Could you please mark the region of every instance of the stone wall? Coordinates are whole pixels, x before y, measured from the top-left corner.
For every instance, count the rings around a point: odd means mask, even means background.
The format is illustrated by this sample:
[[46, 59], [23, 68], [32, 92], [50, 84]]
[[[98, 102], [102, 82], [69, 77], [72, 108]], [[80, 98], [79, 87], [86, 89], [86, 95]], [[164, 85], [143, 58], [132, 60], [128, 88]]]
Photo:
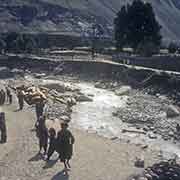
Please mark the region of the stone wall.
[[113, 57], [113, 61], [115, 61], [121, 63], [127, 63], [133, 65], [142, 66], [151, 68], [155, 68], [163, 70], [175, 71], [180, 72], [180, 56], [162, 56], [144, 57], [127, 56], [125, 55], [118, 55]]

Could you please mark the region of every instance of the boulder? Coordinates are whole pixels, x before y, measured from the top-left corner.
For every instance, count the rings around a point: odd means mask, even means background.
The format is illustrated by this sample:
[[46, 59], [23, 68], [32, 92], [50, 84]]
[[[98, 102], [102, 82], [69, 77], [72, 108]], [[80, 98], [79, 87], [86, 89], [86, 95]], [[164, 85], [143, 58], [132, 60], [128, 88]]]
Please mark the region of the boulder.
[[168, 106], [166, 114], [167, 116], [167, 118], [171, 118], [179, 116], [180, 114], [179, 110], [173, 105], [169, 105], [171, 106]]
[[9, 68], [5, 67], [0, 67], [0, 78], [8, 78], [13, 77], [13, 74]]
[[15, 68], [11, 70], [11, 72], [13, 75], [17, 75], [24, 76], [24, 71], [20, 69]]
[[134, 164], [136, 167], [140, 168], [144, 168], [144, 163], [145, 165], [144, 160], [141, 156], [141, 158], [136, 158], [136, 160]]
[[46, 74], [44, 73], [35, 73], [34, 76], [35, 78], [40, 79], [46, 76]]
[[150, 132], [148, 135], [149, 138], [152, 139], [157, 139], [157, 137], [154, 133]]
[[130, 86], [122, 86], [120, 89], [116, 90], [115, 89], [115, 94], [119, 96], [128, 95], [132, 89]]
[[104, 89], [106, 88], [106, 85], [104, 83], [98, 82], [96, 83], [95, 84], [95, 88], [99, 88]]
[[78, 95], [77, 97], [76, 95], [76, 100], [79, 102], [92, 102], [93, 100], [93, 99], [85, 95]]

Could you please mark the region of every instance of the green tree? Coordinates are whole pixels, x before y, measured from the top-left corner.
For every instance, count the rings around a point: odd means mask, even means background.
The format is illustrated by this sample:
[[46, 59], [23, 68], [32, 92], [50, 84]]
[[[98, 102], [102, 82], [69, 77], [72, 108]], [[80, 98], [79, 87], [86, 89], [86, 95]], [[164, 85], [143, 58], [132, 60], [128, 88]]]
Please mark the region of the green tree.
[[116, 44], [117, 48], [121, 48], [128, 45], [128, 46], [132, 47], [136, 52], [140, 44], [152, 43], [155, 47], [159, 47], [160, 46], [162, 37], [160, 33], [161, 26], [160, 26], [155, 17], [155, 14], [152, 7], [150, 3], [147, 3], [140, 0], [134, 0], [132, 4], [131, 5], [123, 6], [115, 19], [114, 23], [115, 27], [115, 36]]
[[116, 46], [118, 50], [122, 50], [123, 46], [127, 45], [128, 41], [127, 40], [127, 34], [128, 30], [127, 21], [128, 16], [127, 15], [127, 10], [125, 6], [124, 5], [118, 13], [117, 16], [114, 21], [115, 27], [115, 34]]

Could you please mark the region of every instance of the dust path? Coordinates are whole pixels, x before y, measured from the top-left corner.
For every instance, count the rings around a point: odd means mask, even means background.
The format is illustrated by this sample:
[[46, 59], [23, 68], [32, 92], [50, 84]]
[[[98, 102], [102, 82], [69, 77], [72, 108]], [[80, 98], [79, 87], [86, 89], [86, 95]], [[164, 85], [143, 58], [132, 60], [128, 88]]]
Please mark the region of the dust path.
[[36, 155], [38, 151], [37, 139], [34, 132], [32, 130], [35, 120], [35, 116], [31, 109], [27, 108], [23, 111], [15, 112], [16, 106], [5, 106], [2, 108], [6, 115], [8, 130], [8, 142], [4, 145], [0, 145], [0, 179], [3, 180], [69, 180], [105, 180], [126, 179], [126, 177], [133, 173], [142, 170], [134, 168], [134, 161], [136, 157], [144, 156], [146, 166], [150, 165], [158, 160], [158, 153], [153, 151], [150, 149], [144, 150], [140, 147], [119, 141], [113, 141], [97, 136], [99, 135], [88, 134], [74, 129], [72, 130], [75, 136], [76, 140], [74, 152], [74, 156], [72, 160], [72, 169], [68, 176], [64, 176], [62, 173], [63, 167], [61, 163], [56, 160], [56, 153], [48, 164], [46, 164], [43, 159]]

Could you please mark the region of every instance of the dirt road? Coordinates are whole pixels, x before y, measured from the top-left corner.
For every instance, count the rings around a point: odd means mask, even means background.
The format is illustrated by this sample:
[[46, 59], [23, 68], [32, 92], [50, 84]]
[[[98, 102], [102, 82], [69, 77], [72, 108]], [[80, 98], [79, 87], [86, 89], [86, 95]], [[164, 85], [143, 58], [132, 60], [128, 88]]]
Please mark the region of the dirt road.
[[41, 157], [37, 155], [38, 149], [37, 139], [34, 132], [32, 131], [35, 120], [35, 116], [31, 109], [30, 110], [27, 106], [23, 111], [15, 112], [17, 105], [5, 106], [1, 108], [6, 114], [8, 130], [8, 142], [4, 145], [0, 145], [0, 180], [116, 180], [125, 180], [127, 176], [135, 172], [141, 171], [141, 169], [136, 169], [134, 166], [134, 161], [136, 157], [145, 156], [145, 164], [146, 166], [151, 164], [158, 160], [158, 153], [148, 149], [144, 150], [139, 146], [134, 145], [117, 141], [114, 141], [76, 130], [72, 130], [75, 136], [76, 140], [74, 152], [74, 156], [72, 160], [72, 169], [69, 173], [69, 177], [62, 174], [63, 167], [62, 164], [56, 160], [56, 155], [54, 155], [51, 161], [47, 164]]

